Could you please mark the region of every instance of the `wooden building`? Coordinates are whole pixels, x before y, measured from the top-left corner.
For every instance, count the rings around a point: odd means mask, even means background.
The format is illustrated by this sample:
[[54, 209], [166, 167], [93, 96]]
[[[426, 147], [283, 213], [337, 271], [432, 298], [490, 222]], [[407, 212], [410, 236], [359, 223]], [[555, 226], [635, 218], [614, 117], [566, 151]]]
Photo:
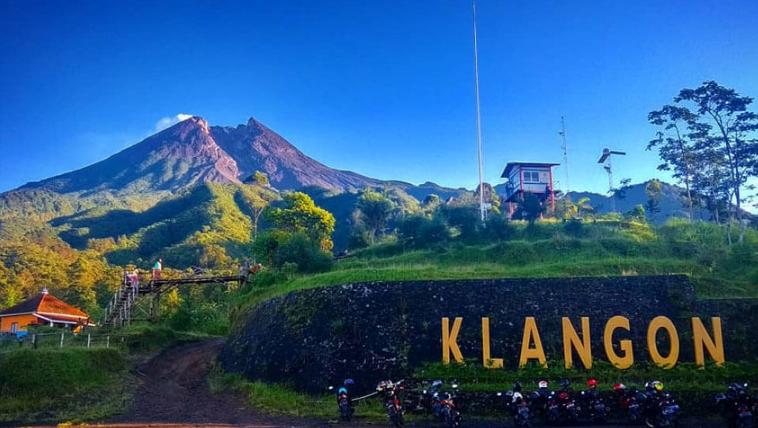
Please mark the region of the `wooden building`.
[[0, 312], [0, 333], [14, 333], [27, 330], [28, 326], [44, 325], [68, 328], [77, 332], [86, 326], [94, 326], [89, 317], [86, 313], [49, 294], [46, 288], [38, 295]]
[[516, 210], [518, 204], [523, 201], [527, 194], [531, 194], [535, 196], [544, 204], [548, 204], [549, 209], [553, 210], [555, 206], [555, 201], [556, 191], [554, 190], [552, 168], [560, 164], [552, 163], [520, 162], [511, 162], [506, 165], [501, 177], [506, 179], [504, 201], [507, 204], [509, 216]]

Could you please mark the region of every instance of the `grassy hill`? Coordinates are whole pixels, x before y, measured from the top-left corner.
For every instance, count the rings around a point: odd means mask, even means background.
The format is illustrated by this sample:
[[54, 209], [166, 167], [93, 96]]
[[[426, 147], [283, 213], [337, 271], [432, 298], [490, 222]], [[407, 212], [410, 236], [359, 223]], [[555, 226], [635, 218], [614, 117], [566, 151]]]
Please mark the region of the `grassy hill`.
[[351, 282], [473, 278], [589, 276], [661, 274], [685, 274], [691, 276], [700, 297], [758, 297], [758, 232], [749, 229], [744, 244], [728, 247], [725, 227], [708, 223], [690, 223], [674, 221], [658, 227], [632, 221], [610, 221], [583, 224], [578, 231], [574, 223], [538, 223], [532, 227], [515, 221], [512, 234], [508, 239], [482, 238], [477, 243], [456, 239], [442, 245], [431, 245], [424, 248], [406, 248], [401, 241], [393, 238], [337, 262], [331, 271], [310, 275], [299, 275], [269, 272], [259, 276], [254, 286], [238, 299], [242, 307], [248, 307], [268, 298], [299, 289], [337, 285]]

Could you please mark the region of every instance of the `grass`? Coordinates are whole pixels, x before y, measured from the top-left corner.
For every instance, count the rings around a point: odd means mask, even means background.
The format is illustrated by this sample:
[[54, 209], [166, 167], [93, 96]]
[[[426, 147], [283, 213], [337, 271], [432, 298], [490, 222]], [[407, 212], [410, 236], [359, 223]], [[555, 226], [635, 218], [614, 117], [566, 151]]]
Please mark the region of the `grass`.
[[0, 402], [0, 423], [14, 423], [56, 421], [66, 420], [76, 422], [98, 419], [121, 411], [128, 401], [128, 391], [124, 388], [128, 365], [125, 354], [119, 350], [102, 348], [84, 349], [63, 349], [15, 350], [0, 354]]
[[690, 392], [697, 391], [707, 393], [722, 392], [729, 383], [737, 381], [758, 381], [758, 363], [727, 363], [722, 367], [709, 366], [704, 369], [699, 369], [692, 363], [681, 363], [672, 369], [663, 369], [652, 364], [638, 362], [634, 367], [626, 370], [618, 370], [605, 361], [594, 360], [592, 369], [588, 370], [581, 368], [565, 369], [562, 361], [554, 361], [546, 368], [534, 364], [518, 370], [512, 369], [487, 369], [474, 361], [464, 364], [443, 365], [442, 363], [430, 363], [417, 370], [415, 376], [421, 379], [441, 379], [449, 381], [457, 380], [463, 391], [482, 391], [491, 392], [508, 390], [514, 382], [519, 381], [528, 389], [533, 388], [540, 379], [547, 379], [554, 383], [563, 378], [569, 379], [576, 389], [583, 389], [587, 378], [594, 377], [600, 382], [602, 389], [608, 390], [616, 383], [623, 383], [628, 386], [642, 388], [645, 382], [656, 380], [662, 381], [668, 390], [676, 392]]
[[[220, 368], [216, 367], [212, 372], [209, 380], [213, 392], [228, 390], [243, 394], [250, 405], [256, 409], [268, 414], [326, 419], [338, 419], [335, 395], [331, 393], [315, 396], [297, 392], [284, 385], [250, 381], [237, 374], [224, 373]], [[379, 400], [374, 397], [355, 403], [355, 417], [359, 419], [380, 420], [387, 418], [385, 412]]]
[[260, 275], [253, 286], [238, 297], [238, 304], [244, 309], [276, 296], [297, 290], [357, 282], [459, 279], [481, 279], [511, 277], [552, 277], [675, 274], [686, 274], [692, 279], [699, 298], [758, 298], [758, 233], [750, 229], [744, 245], [727, 246], [724, 236], [725, 227], [711, 224], [672, 223], [655, 230], [647, 228], [635, 236], [634, 229], [617, 229], [603, 224], [585, 225], [580, 237], [567, 236], [560, 224], [550, 223], [534, 233], [535, 239], [530, 239], [521, 232], [517, 239], [480, 243], [467, 243], [456, 241], [423, 249], [405, 249], [397, 241], [380, 244], [358, 252], [352, 257], [338, 261], [330, 272], [307, 275], [297, 275], [269, 272]]

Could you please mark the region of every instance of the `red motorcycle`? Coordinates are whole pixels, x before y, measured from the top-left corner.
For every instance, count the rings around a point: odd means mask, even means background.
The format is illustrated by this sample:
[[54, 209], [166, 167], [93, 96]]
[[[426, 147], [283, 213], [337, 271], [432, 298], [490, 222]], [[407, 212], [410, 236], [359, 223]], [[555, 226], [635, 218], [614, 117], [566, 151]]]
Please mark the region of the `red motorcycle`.
[[394, 383], [390, 380], [387, 381], [383, 381], [378, 384], [376, 390], [383, 394], [384, 404], [387, 411], [388, 418], [390, 422], [394, 427], [399, 428], [404, 426], [404, 411], [402, 401], [399, 395], [403, 388], [402, 384], [404, 380]]

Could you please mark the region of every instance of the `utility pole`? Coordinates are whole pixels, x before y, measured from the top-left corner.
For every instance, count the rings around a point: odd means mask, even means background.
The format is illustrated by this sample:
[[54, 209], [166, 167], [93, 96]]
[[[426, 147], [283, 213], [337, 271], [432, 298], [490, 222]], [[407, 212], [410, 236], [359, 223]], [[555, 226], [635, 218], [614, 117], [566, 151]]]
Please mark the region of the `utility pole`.
[[611, 200], [611, 212], [616, 212], [615, 193], [613, 188], [612, 167], [612, 162], [611, 160], [613, 155], [626, 155], [625, 152], [608, 150], [608, 148], [604, 148], [600, 158], [597, 163], [604, 164], [604, 168], [608, 175], [609, 189]]
[[479, 195], [480, 215], [482, 223], [486, 222], [487, 210], [484, 200], [483, 173], [483, 156], [482, 143], [481, 122], [480, 105], [479, 82], [478, 56], [477, 33], [476, 10], [476, 0], [472, 0], [473, 24], [474, 63], [476, 117], [477, 139], [478, 167], [479, 189]]
[[563, 152], [563, 158], [565, 174], [566, 179], [564, 189], [565, 187], [565, 197], [568, 198], [569, 188], [569, 173], [568, 154], [566, 138], [566, 133], [564, 117], [561, 115], [561, 130], [559, 133], [562, 139], [562, 143], [561, 147]]

